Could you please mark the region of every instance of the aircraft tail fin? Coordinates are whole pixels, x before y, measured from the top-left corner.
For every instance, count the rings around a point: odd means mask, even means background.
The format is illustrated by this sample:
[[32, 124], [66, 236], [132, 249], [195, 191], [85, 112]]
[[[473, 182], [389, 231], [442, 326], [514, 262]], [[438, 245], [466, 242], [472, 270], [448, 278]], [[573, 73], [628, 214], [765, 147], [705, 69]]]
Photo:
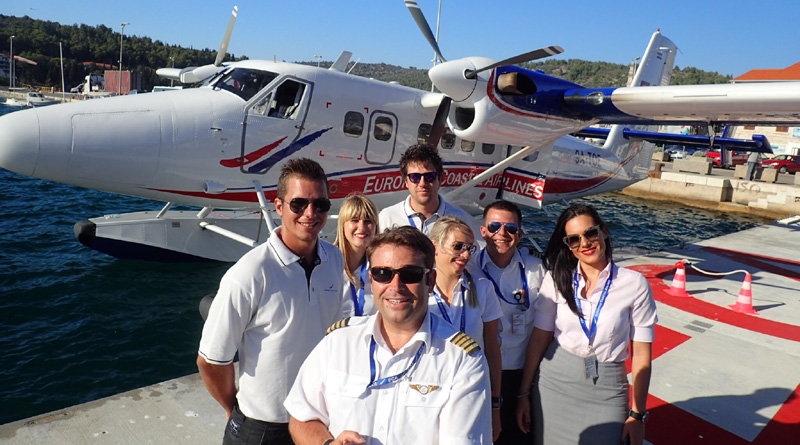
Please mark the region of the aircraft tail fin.
[[[631, 87], [663, 86], [668, 85], [671, 79], [677, 48], [675, 44], [658, 30], [653, 35], [631, 82]], [[649, 131], [654, 132], [658, 130], [657, 126], [634, 125], [613, 125], [603, 148], [613, 150], [618, 159], [623, 163], [623, 168], [630, 178], [642, 178], [647, 177], [653, 152], [655, 148], [655, 144], [641, 140], [626, 140], [622, 131], [627, 127], [640, 131]]]

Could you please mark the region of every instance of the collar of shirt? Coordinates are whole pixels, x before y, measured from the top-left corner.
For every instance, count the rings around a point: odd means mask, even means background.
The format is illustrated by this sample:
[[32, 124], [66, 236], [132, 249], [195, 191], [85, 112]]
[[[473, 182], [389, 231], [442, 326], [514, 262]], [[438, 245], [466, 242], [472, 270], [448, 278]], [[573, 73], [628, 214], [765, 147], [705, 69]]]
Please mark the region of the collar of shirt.
[[[408, 349], [413, 347], [412, 354], [416, 352], [420, 341], [426, 345], [426, 351], [430, 350], [432, 343], [432, 335], [431, 316], [430, 311], [426, 311], [426, 315], [420, 328], [412, 337], [396, 354], [405, 353]], [[365, 348], [369, 349], [370, 341], [374, 337], [378, 347], [388, 349], [386, 342], [380, 330], [380, 325], [382, 316], [378, 312], [370, 321], [373, 326], [364, 329], [362, 338]], [[427, 300], [423, 302], [427, 304]]]
[[[410, 202], [411, 198], [410, 195], [405, 199], [403, 208], [407, 216], [411, 217], [416, 216], [421, 216], [422, 214], [414, 210], [411, 206]], [[440, 204], [436, 211], [431, 216], [435, 215], [440, 217], [445, 214], [446, 206], [447, 204], [439, 193], [438, 197]]]
[[[284, 267], [294, 262], [298, 262], [301, 258], [286, 247], [279, 235], [281, 228], [279, 227], [272, 233], [267, 241], [272, 249], [274, 250], [278, 258]], [[316, 256], [320, 262], [327, 262], [328, 258], [327, 252], [322, 242], [317, 238]], [[315, 260], [315, 264], [318, 264]]]
[[502, 272], [506, 270], [511, 267], [516, 266], [516, 264], [522, 262], [522, 257], [519, 248], [516, 249], [509, 264], [505, 268], [501, 268], [494, 263], [485, 247], [478, 256], [480, 263], [480, 268], [487, 273], [491, 270], [492, 271], [498, 271]]
[[[457, 292], [460, 296], [460, 293], [456, 291], [463, 288], [465, 293], [471, 290], [465, 273], [462, 273], [458, 281], [452, 290], [452, 297], [451, 302], [449, 306], [452, 307], [454, 302], [456, 298]], [[436, 284], [434, 288], [440, 296], [442, 293], [442, 289]]]
[[[610, 274], [612, 265], [612, 261], [609, 261], [606, 267], [603, 269], [598, 277], [598, 281], [595, 286], [591, 294], [587, 296], [587, 300], [593, 302], [597, 302], [601, 293], [602, 293], [604, 283], [606, 282]], [[579, 264], [575, 271], [577, 274], [579, 283], [578, 292], [585, 286], [585, 280], [583, 275], [580, 271], [580, 266]]]

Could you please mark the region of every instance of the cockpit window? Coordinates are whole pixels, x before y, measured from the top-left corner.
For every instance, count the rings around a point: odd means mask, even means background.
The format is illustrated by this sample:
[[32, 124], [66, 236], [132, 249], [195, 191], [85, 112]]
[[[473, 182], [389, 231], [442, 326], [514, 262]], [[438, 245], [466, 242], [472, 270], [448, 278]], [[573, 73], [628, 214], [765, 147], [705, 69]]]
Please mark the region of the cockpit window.
[[264, 87], [277, 77], [276, 73], [260, 70], [240, 68], [234, 68], [217, 81], [214, 85], [214, 89], [223, 89], [234, 93], [241, 97], [246, 101], [250, 99]]

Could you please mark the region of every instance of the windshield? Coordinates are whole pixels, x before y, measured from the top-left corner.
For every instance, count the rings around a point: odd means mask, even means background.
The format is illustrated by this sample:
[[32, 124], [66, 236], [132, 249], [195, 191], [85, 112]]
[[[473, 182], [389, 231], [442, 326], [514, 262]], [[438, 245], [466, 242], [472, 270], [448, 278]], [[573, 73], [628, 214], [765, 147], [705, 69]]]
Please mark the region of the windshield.
[[247, 101], [251, 98], [264, 87], [277, 77], [277, 73], [266, 71], [253, 69], [239, 68], [234, 68], [219, 79], [213, 86], [216, 89], [223, 89], [238, 95]]

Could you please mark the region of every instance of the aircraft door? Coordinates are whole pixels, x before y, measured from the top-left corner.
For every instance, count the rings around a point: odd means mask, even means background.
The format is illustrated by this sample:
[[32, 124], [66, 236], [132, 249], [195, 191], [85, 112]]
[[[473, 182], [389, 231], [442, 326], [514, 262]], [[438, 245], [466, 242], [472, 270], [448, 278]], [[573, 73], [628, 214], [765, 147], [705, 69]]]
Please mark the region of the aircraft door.
[[366, 162], [372, 164], [387, 164], [392, 160], [396, 144], [397, 122], [397, 118], [395, 114], [385, 111], [375, 110], [371, 115], [365, 155]]
[[255, 95], [246, 105], [242, 134], [241, 158], [247, 162], [241, 167], [242, 172], [247, 173], [264, 174], [283, 157], [276, 154], [297, 140], [303, 127], [311, 96], [311, 84], [292, 78], [286, 78], [280, 83]]

